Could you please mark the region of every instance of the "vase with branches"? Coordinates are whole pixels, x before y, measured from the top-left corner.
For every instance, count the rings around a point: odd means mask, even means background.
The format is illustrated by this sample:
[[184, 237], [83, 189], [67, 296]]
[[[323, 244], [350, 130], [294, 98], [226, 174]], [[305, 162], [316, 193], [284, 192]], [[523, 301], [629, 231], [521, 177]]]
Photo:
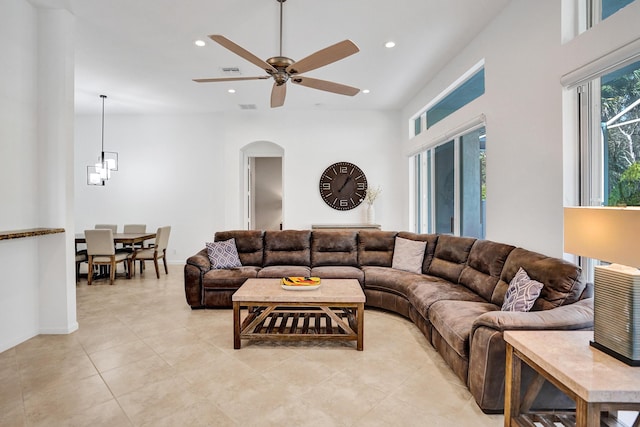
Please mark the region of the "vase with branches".
[[369, 187], [366, 191], [365, 200], [368, 204], [367, 213], [367, 221], [370, 225], [375, 223], [375, 210], [373, 205], [376, 199], [378, 198], [382, 191], [382, 188], [379, 186], [375, 187]]

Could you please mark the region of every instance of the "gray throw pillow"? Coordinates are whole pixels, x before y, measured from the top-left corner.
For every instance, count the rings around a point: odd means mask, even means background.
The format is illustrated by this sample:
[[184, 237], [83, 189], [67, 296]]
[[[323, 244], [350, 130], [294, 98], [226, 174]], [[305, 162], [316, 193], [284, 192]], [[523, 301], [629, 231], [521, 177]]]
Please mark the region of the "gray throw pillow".
[[422, 273], [422, 267], [427, 241], [418, 241], [396, 237], [392, 263], [392, 268], [419, 274]]
[[239, 258], [234, 238], [224, 241], [206, 243], [207, 250], [212, 269], [223, 269], [241, 267], [242, 265]]
[[530, 279], [528, 275], [524, 269], [521, 266], [518, 271], [511, 281], [505, 295], [502, 307], [502, 311], [528, 312], [532, 308], [544, 285], [537, 281]]

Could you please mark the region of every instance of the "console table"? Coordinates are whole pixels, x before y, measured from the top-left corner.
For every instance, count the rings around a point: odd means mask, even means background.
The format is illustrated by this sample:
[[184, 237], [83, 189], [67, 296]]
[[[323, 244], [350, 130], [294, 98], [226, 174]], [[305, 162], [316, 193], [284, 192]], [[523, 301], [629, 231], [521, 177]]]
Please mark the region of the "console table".
[[[640, 369], [625, 364], [590, 346], [589, 341], [593, 339], [593, 331], [505, 331], [504, 336], [506, 343], [505, 414], [504, 427], [543, 425], [574, 425], [578, 427], [601, 427], [602, 416], [606, 426], [625, 426], [616, 419], [616, 410], [640, 411]], [[558, 413], [534, 414], [530, 409], [545, 380], [550, 382], [576, 401], [576, 414]], [[532, 367], [539, 375], [532, 382], [524, 396], [520, 396], [522, 362]], [[632, 425], [635, 427], [640, 425], [640, 415]]]

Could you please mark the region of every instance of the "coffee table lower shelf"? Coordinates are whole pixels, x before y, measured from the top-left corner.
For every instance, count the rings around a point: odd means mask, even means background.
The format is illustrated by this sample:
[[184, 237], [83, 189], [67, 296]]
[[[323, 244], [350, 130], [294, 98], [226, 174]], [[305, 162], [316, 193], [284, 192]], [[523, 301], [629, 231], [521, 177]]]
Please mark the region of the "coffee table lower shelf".
[[[331, 303], [331, 305], [315, 305], [311, 306], [307, 303], [279, 303], [270, 305], [263, 302], [255, 304], [234, 302], [234, 349], [240, 349], [242, 340], [305, 341], [319, 340], [352, 341], [357, 341], [357, 350], [363, 350], [362, 329], [362, 320], [364, 304], [342, 303]], [[243, 306], [247, 309], [244, 319], [240, 320]]]

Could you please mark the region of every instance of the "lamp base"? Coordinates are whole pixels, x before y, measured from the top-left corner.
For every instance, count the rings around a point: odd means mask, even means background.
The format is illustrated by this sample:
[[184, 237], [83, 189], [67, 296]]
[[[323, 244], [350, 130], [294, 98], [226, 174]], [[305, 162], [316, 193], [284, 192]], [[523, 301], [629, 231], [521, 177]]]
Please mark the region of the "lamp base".
[[591, 346], [605, 353], [610, 356], [615, 358], [623, 362], [628, 365], [636, 367], [640, 366], [640, 359], [631, 359], [609, 348], [605, 347], [605, 346], [594, 341], [590, 341], [590, 346]]

